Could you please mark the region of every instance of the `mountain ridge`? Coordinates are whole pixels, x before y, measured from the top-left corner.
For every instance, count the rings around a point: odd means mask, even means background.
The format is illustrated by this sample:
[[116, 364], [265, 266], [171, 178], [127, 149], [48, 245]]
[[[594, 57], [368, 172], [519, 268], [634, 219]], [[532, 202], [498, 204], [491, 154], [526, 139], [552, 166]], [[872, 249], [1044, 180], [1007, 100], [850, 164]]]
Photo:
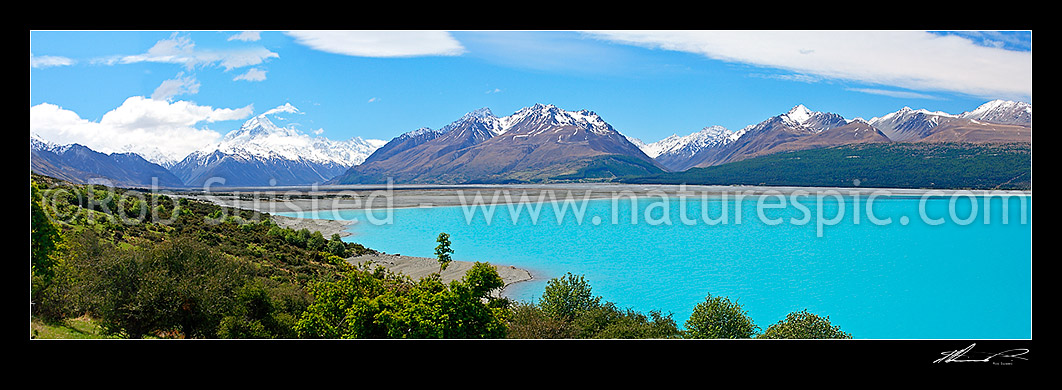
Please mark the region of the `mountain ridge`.
[[365, 140], [358, 137], [345, 141], [334, 141], [319, 136], [312, 138], [292, 128], [277, 126], [263, 114], [249, 119], [238, 129], [227, 133], [220, 141], [193, 152], [169, 168], [188, 186], [196, 187], [212, 183], [228, 186], [297, 185], [321, 183], [338, 175], [351, 166], [359, 164], [382, 144], [373, 140]]
[[[438, 131], [422, 128], [399, 135], [381, 148], [380, 156], [372, 155], [362, 164], [353, 167], [329, 184], [348, 184], [378, 182], [388, 176], [397, 183], [416, 182], [446, 183], [547, 180], [551, 177], [569, 175], [584, 168], [594, 160], [606, 155], [620, 155], [636, 158], [641, 169], [664, 170], [648, 156], [594, 112], [587, 110], [567, 111], [550, 104], [535, 104], [500, 118], [484, 108], [467, 114]], [[609, 163], [624, 165], [636, 160], [614, 159]], [[417, 136], [423, 137], [419, 143], [409, 142]]]
[[499, 118], [486, 107], [472, 110], [440, 129], [420, 128], [403, 133], [387, 141], [356, 138], [336, 142], [322, 137], [312, 138], [294, 129], [276, 126], [264, 114], [252, 118], [216, 142], [186, 156], [180, 161], [163, 165], [124, 153], [93, 155], [92, 169], [79, 169], [57, 155], [76, 148], [82, 156], [91, 155], [79, 145], [52, 145], [31, 134], [31, 170], [77, 179], [113, 177], [115, 181], [143, 185], [143, 178], [133, 178], [125, 164], [158, 174], [170, 186], [175, 176], [178, 186], [201, 186], [214, 177], [214, 184], [230, 186], [379, 183], [388, 181], [418, 183], [509, 182], [538, 182], [556, 180], [606, 180], [624, 175], [684, 170], [717, 165], [780, 152], [856, 144], [927, 142], [958, 142], [991, 143], [1031, 142], [1031, 103], [992, 100], [964, 113], [952, 114], [907, 107], [869, 120], [847, 119], [835, 113], [814, 111], [799, 103], [788, 111], [735, 131], [719, 126], [707, 126], [686, 136], [672, 135], [650, 144], [623, 134], [590, 109], [568, 111], [551, 104], [536, 103]]
[[135, 153], [126, 152], [106, 154], [77, 143], [62, 145], [53, 144], [42, 139], [35, 134], [31, 134], [30, 145], [30, 168], [32, 172], [76, 183], [96, 183], [129, 187], [152, 187], [171, 188], [182, 187], [183, 183], [166, 168], [147, 160]]
[[[673, 171], [682, 171], [690, 168], [713, 166], [776, 152], [835, 146], [854, 143], [911, 142], [964, 142], [989, 143], [1031, 142], [1031, 104], [1001, 100], [993, 100], [961, 114], [951, 114], [907, 107], [871, 120], [854, 119], [848, 120], [837, 114], [813, 111], [800, 103], [784, 114], [777, 115], [732, 133], [730, 137], [708, 147], [698, 148], [686, 160], [668, 161], [666, 165]], [[840, 133], [831, 131], [840, 128]], [[654, 144], [645, 144], [648, 148]]]

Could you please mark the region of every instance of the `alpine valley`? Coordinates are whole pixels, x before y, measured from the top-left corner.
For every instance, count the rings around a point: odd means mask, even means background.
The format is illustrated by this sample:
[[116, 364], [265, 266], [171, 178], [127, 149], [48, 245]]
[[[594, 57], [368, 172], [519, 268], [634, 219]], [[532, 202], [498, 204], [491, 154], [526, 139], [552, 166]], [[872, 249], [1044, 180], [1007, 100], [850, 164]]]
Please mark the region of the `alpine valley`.
[[[265, 115], [255, 116], [217, 142], [174, 162], [128, 153], [101, 154], [80, 145], [56, 145], [31, 134], [31, 171], [76, 182], [106, 179], [123, 186], [202, 187], [208, 184], [233, 187], [326, 184], [414, 184], [535, 183], [586, 181], [613, 181], [641, 183], [824, 185], [803, 175], [800, 169], [838, 178], [825, 186], [853, 182], [884, 186], [934, 186], [936, 182], [907, 181], [895, 179], [928, 174], [954, 176], [953, 170], [972, 170], [999, 172], [997, 181], [952, 184], [960, 187], [1025, 188], [1031, 186], [1032, 106], [1028, 103], [994, 100], [965, 113], [953, 114], [907, 108], [868, 120], [815, 111], [799, 104], [789, 111], [735, 131], [712, 125], [686, 136], [673, 135], [650, 144], [624, 135], [591, 110], [568, 111], [549, 104], [536, 104], [499, 118], [486, 108], [475, 110], [440, 129], [419, 128], [385, 141], [356, 138], [344, 141], [308, 136], [296, 130], [275, 126]], [[762, 175], [764, 170], [783, 172], [777, 180]], [[889, 172], [889, 178], [878, 180], [871, 171]], [[853, 174], [852, 156], [864, 157]], [[938, 158], [954, 156], [957, 149], [962, 159]], [[797, 160], [806, 165], [790, 165]]]

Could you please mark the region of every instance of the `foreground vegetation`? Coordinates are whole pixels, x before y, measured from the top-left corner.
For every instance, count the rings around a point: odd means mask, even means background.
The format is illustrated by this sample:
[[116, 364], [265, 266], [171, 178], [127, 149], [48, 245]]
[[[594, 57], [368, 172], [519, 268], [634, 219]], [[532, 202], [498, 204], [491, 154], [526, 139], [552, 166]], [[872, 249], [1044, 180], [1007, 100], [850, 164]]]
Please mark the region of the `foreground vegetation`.
[[[31, 338], [451, 338], [607, 338], [611, 339], [744, 338], [851, 338], [824, 318], [807, 312], [794, 313], [761, 333], [739, 306], [722, 297], [709, 297], [697, 307], [682, 331], [670, 316], [655, 310], [647, 314], [619, 307], [593, 294], [588, 280], [572, 274], [550, 280], [539, 302], [518, 302], [496, 296], [503, 283], [495, 269], [487, 263], [476, 263], [463, 278], [444, 284], [437, 273], [418, 280], [384, 270], [351, 265], [345, 259], [374, 251], [361, 245], [340, 240], [338, 234], [327, 239], [319, 233], [280, 227], [267, 214], [228, 208], [178, 196], [88, 185], [76, 185], [37, 175], [31, 176]], [[441, 271], [450, 263], [450, 237], [444, 233], [439, 236], [436, 249]]]

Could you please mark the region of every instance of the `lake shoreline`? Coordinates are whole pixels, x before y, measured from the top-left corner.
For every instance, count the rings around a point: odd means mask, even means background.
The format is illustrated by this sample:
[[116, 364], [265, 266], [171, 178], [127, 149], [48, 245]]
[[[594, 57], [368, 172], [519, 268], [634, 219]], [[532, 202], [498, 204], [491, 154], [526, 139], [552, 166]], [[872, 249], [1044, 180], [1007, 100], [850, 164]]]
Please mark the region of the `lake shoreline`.
[[270, 214], [285, 213], [291, 214], [351, 210], [381, 210], [411, 208], [489, 205], [493, 204], [553, 202], [571, 200], [578, 201], [617, 198], [674, 197], [788, 195], [804, 193], [849, 196], [913, 197], [994, 194], [1017, 194], [1031, 196], [1032, 190], [910, 189], [904, 188], [759, 186], [645, 185], [595, 183], [575, 183], [571, 184], [474, 185], [393, 185], [254, 187], [219, 189], [208, 193], [188, 192], [182, 195], [212, 202], [224, 206], [253, 210]]
[[[408, 276], [415, 280], [428, 276], [433, 273], [439, 272], [439, 265], [436, 259], [431, 258], [401, 255], [400, 253], [388, 254], [377, 250], [377, 253], [349, 257], [345, 260], [352, 265], [364, 265], [370, 268], [381, 266], [390, 271]], [[290, 228], [297, 230], [305, 228], [311, 231], [320, 231], [324, 237], [331, 237], [334, 233], [344, 237], [352, 235], [348, 229], [352, 222], [340, 220], [305, 218], [277, 215], [272, 215], [273, 220], [278, 226]], [[504, 284], [501, 290], [497, 292], [497, 296], [501, 296], [506, 288], [513, 284], [533, 280], [532, 272], [509, 265], [489, 263], [495, 267]], [[444, 283], [461, 279], [476, 262], [455, 260], [439, 275]]]
[[[914, 189], [786, 187], [639, 185], [613, 185], [596, 183], [592, 184], [547, 185], [395, 186], [382, 189], [378, 186], [286, 188], [283, 192], [276, 189], [248, 188], [191, 197], [226, 206], [268, 213], [279, 226], [321, 232], [326, 238], [336, 234], [344, 238], [352, 235], [350, 227], [356, 221], [327, 218], [341, 211], [474, 206], [479, 207], [497, 203], [539, 203], [572, 199], [576, 201], [610, 199], [618, 196], [639, 199], [649, 197], [676, 197], [686, 194], [694, 197], [732, 195], [750, 196], [780, 194], [784, 196], [805, 192], [811, 195], [825, 193], [846, 196], [886, 196], [908, 198], [912, 197], [978, 194], [983, 191]], [[435, 259], [382, 253], [376, 255], [347, 258], [351, 264], [370, 263], [417, 279], [438, 271], [438, 264]], [[496, 266], [505, 283], [502, 291], [510, 285], [535, 279], [530, 271], [511, 266], [491, 263]], [[474, 262], [456, 261], [442, 274], [444, 282], [460, 278]], [[365, 207], [374, 203], [366, 201], [374, 196], [386, 196], [389, 204], [384, 207]], [[1018, 194], [1031, 196], [1031, 191], [1000, 191], [1006, 194]], [[266, 195], [247, 196], [248, 191], [261, 191], [250, 193]]]

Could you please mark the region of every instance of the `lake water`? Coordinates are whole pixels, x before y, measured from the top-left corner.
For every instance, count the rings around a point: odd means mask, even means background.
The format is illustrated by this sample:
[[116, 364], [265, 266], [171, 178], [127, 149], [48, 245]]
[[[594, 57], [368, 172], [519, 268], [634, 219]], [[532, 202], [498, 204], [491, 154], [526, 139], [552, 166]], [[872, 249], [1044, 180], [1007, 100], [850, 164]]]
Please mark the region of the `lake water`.
[[813, 192], [759, 197], [699, 194], [685, 199], [653, 197], [584, 200], [577, 195], [573, 201], [496, 205], [492, 215], [485, 205], [364, 211], [321, 212], [313, 217], [357, 220], [346, 239], [392, 254], [432, 257], [439, 232], [450, 233], [454, 260], [483, 261], [531, 270], [536, 280], [508, 286], [504, 294], [517, 300], [538, 301], [548, 280], [569, 273], [585, 276], [597, 297], [647, 314], [652, 309], [671, 314], [681, 328], [695, 305], [709, 294], [737, 300], [762, 330], [793, 312], [805, 309], [824, 317], [858, 339], [1031, 339], [1032, 299], [1032, 232], [1031, 195], [1005, 196], [876, 196]]

